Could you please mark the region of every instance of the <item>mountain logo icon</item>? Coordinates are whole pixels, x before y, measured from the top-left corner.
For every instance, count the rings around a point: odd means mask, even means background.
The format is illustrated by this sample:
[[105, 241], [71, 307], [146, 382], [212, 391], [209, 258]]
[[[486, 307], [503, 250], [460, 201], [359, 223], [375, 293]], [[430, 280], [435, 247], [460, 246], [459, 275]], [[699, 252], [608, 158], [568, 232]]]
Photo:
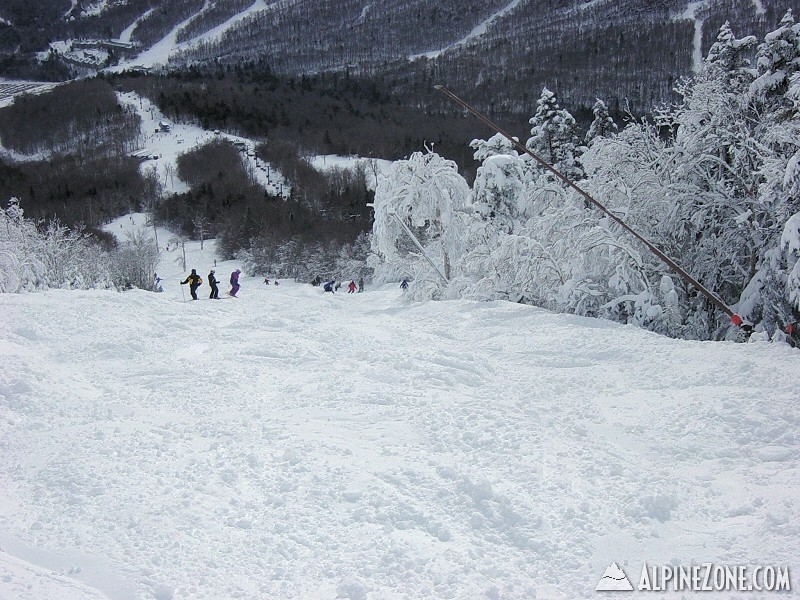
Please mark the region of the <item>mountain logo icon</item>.
[[605, 571], [602, 577], [595, 588], [595, 591], [632, 591], [633, 587], [625, 574], [619, 566], [614, 561]]

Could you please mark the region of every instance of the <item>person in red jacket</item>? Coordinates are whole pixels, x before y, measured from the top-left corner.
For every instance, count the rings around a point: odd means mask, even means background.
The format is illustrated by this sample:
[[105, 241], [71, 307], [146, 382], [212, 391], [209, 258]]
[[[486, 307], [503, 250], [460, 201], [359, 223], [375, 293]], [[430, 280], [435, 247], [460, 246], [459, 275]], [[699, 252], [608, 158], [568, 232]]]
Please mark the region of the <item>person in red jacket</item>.
[[351, 281], [348, 286], [348, 293], [353, 293], [356, 291], [357, 287], [354, 281], [351, 280]]

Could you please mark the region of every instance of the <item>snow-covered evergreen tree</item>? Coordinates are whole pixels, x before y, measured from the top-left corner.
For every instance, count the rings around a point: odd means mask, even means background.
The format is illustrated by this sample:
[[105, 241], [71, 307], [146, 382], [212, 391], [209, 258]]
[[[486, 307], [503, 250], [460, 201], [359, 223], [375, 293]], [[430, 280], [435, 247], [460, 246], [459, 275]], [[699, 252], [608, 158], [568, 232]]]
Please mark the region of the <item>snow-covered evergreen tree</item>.
[[607, 106], [602, 100], [597, 98], [592, 110], [594, 117], [585, 137], [585, 141], [588, 147], [596, 137], [606, 137], [619, 130], [611, 117]]
[[[502, 134], [498, 133], [487, 140], [473, 139], [469, 146], [475, 150], [473, 154], [474, 159], [478, 161], [482, 161], [491, 156], [500, 155], [519, 156], [514, 144]], [[513, 138], [518, 141], [518, 138]]]
[[792, 76], [800, 70], [800, 24], [796, 23], [791, 8], [783, 16], [779, 28], [766, 35], [763, 43], [759, 45], [756, 64], [758, 75], [751, 85], [750, 91], [754, 98], [763, 103], [777, 102], [782, 104]]
[[788, 11], [775, 31], [768, 33], [758, 52], [758, 76], [750, 86], [749, 91], [755, 113], [753, 119], [753, 136], [759, 150], [755, 196], [751, 206], [761, 252], [759, 260], [755, 261], [752, 280], [741, 293], [739, 310], [764, 328], [768, 335], [783, 328], [787, 322], [796, 321], [799, 313], [791, 297], [793, 265], [792, 251], [785, 252], [787, 231], [791, 229], [792, 218], [800, 209], [800, 117], [797, 110], [795, 83], [800, 73], [800, 24], [795, 24], [792, 12]]
[[716, 42], [712, 46], [705, 61], [706, 67], [719, 69], [728, 77], [730, 82], [740, 86], [742, 78], [752, 82], [754, 75], [749, 58], [752, 53], [752, 49], [757, 45], [757, 38], [753, 36], [747, 36], [740, 39], [736, 38], [731, 28], [730, 23], [726, 21], [719, 30]]
[[[781, 237], [780, 248], [784, 255], [788, 273], [786, 285], [786, 291], [790, 302], [794, 310], [800, 311], [800, 211], [790, 217], [785, 226]], [[792, 318], [787, 318], [785, 322], [791, 322]]]
[[578, 155], [576, 123], [574, 117], [566, 110], [559, 107], [555, 94], [545, 87], [537, 103], [537, 109], [535, 115], [530, 119], [531, 129], [531, 136], [527, 141], [526, 146], [536, 155], [572, 180], [578, 179], [583, 175], [577, 160]]

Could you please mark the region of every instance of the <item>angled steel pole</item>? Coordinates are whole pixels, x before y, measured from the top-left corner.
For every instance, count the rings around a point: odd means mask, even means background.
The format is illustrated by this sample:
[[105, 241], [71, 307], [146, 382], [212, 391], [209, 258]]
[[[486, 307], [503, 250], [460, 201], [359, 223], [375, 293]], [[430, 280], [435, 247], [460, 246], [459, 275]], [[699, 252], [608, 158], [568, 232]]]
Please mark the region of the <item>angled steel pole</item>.
[[429, 257], [419, 241], [410, 229], [394, 211], [392, 211], [388, 214], [392, 215], [398, 223], [421, 252], [423, 256], [444, 282], [445, 284], [449, 283], [448, 279], [444, 276], [440, 270]]
[[532, 158], [543, 167], [549, 171], [620, 225], [625, 230], [645, 245], [648, 249], [698, 291], [719, 309], [730, 317], [732, 323], [737, 326], [743, 325], [741, 317], [733, 312], [725, 303], [682, 268], [653, 244], [594, 198], [590, 194], [579, 187], [564, 175], [529, 149], [492, 121], [445, 87], [437, 84], [434, 88], [464, 108], [493, 130], [501, 134], [511, 142], [520, 150]]

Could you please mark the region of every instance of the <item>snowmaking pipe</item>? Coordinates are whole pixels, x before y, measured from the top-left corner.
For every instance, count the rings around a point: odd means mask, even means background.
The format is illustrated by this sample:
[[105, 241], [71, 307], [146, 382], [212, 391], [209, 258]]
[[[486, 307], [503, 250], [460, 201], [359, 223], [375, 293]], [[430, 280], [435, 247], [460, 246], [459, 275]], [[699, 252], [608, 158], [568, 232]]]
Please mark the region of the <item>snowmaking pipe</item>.
[[392, 211], [388, 213], [394, 218], [420, 251], [426, 260], [444, 282], [445, 284], [449, 283], [448, 279], [443, 275], [441, 271], [429, 257], [421, 244], [414, 234], [397, 214], [396, 212]]
[[688, 283], [696, 289], [715, 306], [729, 317], [732, 323], [737, 326], [742, 326], [743, 319], [730, 308], [719, 298], [699, 282], [673, 260], [642, 235], [635, 230], [588, 193], [573, 182], [563, 174], [536, 154], [483, 114], [442, 85], [434, 85], [435, 89], [461, 106], [476, 117], [486, 125], [506, 138], [517, 148], [532, 158], [543, 167], [581, 195], [589, 202], [606, 214], [626, 231], [645, 245], [655, 255]]

